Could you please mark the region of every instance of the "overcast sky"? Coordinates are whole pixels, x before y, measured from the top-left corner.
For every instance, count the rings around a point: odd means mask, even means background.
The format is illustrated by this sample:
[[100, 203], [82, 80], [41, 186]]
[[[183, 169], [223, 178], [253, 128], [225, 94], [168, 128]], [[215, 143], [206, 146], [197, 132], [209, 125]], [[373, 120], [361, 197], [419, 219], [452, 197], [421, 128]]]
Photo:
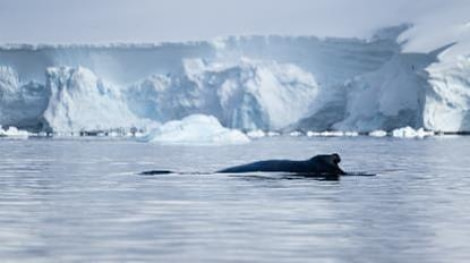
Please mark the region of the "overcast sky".
[[430, 14], [443, 9], [449, 2], [461, 0], [283, 0], [0, 0], [0, 43], [69, 43], [76, 42], [85, 43], [108, 42], [155, 42], [211, 39], [219, 36], [264, 34], [335, 36], [363, 36], [382, 26], [391, 25], [413, 21], [423, 14]]

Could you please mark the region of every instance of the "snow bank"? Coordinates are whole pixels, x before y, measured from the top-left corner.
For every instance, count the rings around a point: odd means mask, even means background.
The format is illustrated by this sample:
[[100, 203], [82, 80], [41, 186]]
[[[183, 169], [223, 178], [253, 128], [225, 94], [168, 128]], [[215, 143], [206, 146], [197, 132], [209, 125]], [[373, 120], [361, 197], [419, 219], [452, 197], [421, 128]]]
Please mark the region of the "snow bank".
[[250, 141], [248, 137], [240, 131], [224, 128], [215, 117], [203, 115], [192, 115], [181, 120], [168, 122], [150, 132], [150, 134], [141, 139], [144, 141], [154, 143], [167, 144], [204, 145], [242, 144]]

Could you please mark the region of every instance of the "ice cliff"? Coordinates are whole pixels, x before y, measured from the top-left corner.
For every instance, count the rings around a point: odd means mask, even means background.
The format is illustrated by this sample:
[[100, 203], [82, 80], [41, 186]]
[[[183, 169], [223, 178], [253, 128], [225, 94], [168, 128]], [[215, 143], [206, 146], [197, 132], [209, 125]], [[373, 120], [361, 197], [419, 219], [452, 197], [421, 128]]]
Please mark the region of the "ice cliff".
[[406, 50], [407, 42], [400, 37], [411, 29], [409, 25], [382, 29], [368, 39], [353, 39], [267, 36], [263, 37], [232, 37], [205, 42], [164, 44], [66, 45], [4, 45], [0, 47], [0, 124], [4, 127], [12, 126], [36, 131], [71, 132], [140, 128], [159, 123], [181, 119], [194, 114], [213, 115], [226, 127], [247, 130], [295, 130], [324, 131], [328, 130], [357, 131], [391, 130], [407, 126], [432, 130], [453, 132], [470, 131], [470, 53], [460, 47], [458, 54], [452, 51], [460, 45], [452, 45], [452, 39], [426, 51]]
[[98, 78], [89, 70], [85, 68], [80, 67], [76, 68], [48, 68], [46, 73], [47, 79], [46, 85], [49, 93], [49, 102], [47, 107], [43, 114], [44, 119], [55, 132], [66, 133], [70, 133], [78, 131], [90, 131], [111, 130], [121, 127], [138, 126], [139, 120], [135, 115], [131, 113], [123, 97], [120, 90]]

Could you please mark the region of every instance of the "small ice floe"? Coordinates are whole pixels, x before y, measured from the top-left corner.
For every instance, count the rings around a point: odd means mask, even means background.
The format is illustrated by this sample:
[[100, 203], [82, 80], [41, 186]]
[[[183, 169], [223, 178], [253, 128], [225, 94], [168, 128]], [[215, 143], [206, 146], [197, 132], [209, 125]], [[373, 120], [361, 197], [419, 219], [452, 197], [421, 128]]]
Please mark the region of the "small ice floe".
[[348, 131], [328, 131], [320, 132], [310, 131], [306, 133], [308, 137], [354, 137], [359, 136], [359, 133], [358, 132]]
[[321, 136], [321, 132], [309, 131], [305, 134], [309, 137], [314, 137]]
[[5, 130], [0, 126], [0, 137], [4, 137], [21, 138], [27, 138], [30, 136], [29, 132], [22, 130], [17, 129], [19, 128], [13, 127], [9, 127], [9, 128]]
[[326, 137], [340, 137], [344, 136], [344, 133], [340, 131], [325, 131], [321, 133], [321, 136]]
[[290, 132], [289, 135], [289, 136], [294, 137], [298, 137], [302, 136], [302, 133], [299, 131], [292, 131], [294, 132]]
[[344, 136], [351, 137], [355, 137], [359, 136], [359, 132], [351, 131], [346, 131], [345, 133], [344, 131]]
[[387, 136], [387, 132], [383, 130], [374, 130], [376, 131], [372, 131], [368, 133], [369, 136], [374, 137], [385, 137]]
[[416, 130], [408, 126], [409, 127], [400, 128], [392, 131], [392, 136], [394, 137], [407, 138], [422, 138], [430, 136], [434, 136], [436, 134], [432, 131], [427, 131], [422, 128]]
[[245, 134], [238, 130], [234, 130], [223, 127], [215, 117], [197, 114], [189, 116], [181, 120], [173, 121], [168, 122], [154, 129], [147, 135], [139, 139], [142, 141], [163, 144], [194, 145], [215, 145], [238, 144], [242, 144], [250, 142], [250, 139]]
[[269, 131], [268, 133], [267, 131], [267, 136], [270, 137], [274, 137], [282, 135], [278, 132], [273, 131]]
[[253, 130], [248, 132], [247, 131], [247, 136], [250, 138], [261, 138], [266, 137], [266, 133], [264, 131], [260, 130]]

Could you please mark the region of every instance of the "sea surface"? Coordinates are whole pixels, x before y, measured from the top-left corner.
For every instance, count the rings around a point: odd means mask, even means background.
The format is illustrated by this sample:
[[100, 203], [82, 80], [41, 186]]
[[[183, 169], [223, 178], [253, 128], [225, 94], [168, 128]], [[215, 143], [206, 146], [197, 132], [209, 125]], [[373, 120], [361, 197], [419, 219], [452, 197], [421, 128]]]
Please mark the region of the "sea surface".
[[[361, 137], [353, 138], [289, 138], [279, 137], [256, 140], [249, 144], [232, 146], [164, 146], [127, 140], [90, 138], [58, 139], [0, 140], [0, 262], [470, 262], [470, 137], [439, 137], [423, 139], [405, 139]], [[307, 159], [314, 155], [336, 152], [343, 156], [341, 166], [347, 171], [377, 174], [372, 177], [345, 177], [337, 182], [273, 174], [248, 174], [244, 175], [214, 174], [210, 172], [226, 167], [262, 159]], [[150, 169], [169, 169], [180, 173], [166, 175], [144, 176], [138, 173]]]

